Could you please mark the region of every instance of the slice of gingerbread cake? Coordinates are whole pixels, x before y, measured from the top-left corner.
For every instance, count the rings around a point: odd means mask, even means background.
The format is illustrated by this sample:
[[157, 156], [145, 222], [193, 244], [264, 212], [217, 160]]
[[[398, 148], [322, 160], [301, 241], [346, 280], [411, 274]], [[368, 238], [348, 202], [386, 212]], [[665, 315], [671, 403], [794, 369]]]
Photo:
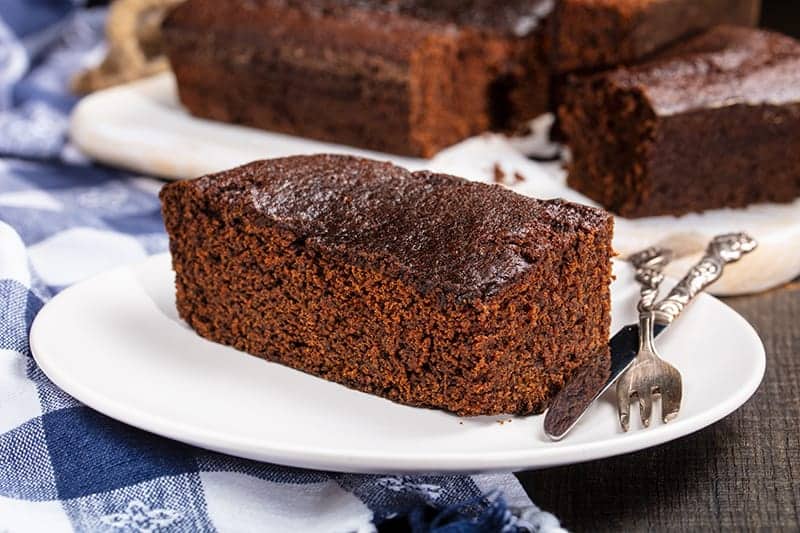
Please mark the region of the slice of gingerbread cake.
[[178, 311], [201, 336], [352, 388], [409, 405], [445, 409], [461, 415], [537, 414], [580, 366], [608, 364], [609, 352], [612, 217], [601, 210], [558, 200], [542, 201], [522, 196], [504, 188], [428, 172], [411, 172], [388, 163], [337, 155], [315, 155], [259, 161], [221, 173], [166, 185], [160, 193], [176, 278]]

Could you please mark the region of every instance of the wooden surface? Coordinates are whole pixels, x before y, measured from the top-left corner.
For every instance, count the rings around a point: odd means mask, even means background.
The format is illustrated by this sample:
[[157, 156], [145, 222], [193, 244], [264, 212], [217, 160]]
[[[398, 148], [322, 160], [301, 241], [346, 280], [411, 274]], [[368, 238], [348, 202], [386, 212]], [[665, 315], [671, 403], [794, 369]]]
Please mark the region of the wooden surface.
[[731, 298], [724, 300], [751, 322], [759, 333], [766, 347], [767, 367], [765, 378], [759, 390], [741, 409], [714, 425], [695, 434], [653, 449], [606, 460], [517, 474], [535, 503], [557, 515], [570, 531], [764, 531], [800, 531], [800, 280], [783, 287], [757, 296]]

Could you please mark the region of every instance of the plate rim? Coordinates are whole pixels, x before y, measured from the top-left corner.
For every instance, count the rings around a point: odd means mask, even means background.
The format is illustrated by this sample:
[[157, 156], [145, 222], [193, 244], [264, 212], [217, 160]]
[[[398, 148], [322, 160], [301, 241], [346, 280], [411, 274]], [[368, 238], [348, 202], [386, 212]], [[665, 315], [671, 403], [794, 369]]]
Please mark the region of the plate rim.
[[[92, 390], [54, 363], [58, 359], [43, 354], [39, 347], [40, 330], [47, 325], [49, 313], [64, 300], [87, 284], [101, 282], [103, 278], [140, 271], [148, 265], [167, 259], [169, 252], [151, 255], [143, 261], [124, 265], [98, 274], [66, 288], [47, 302], [34, 319], [29, 335], [31, 353], [38, 366], [53, 383], [85, 405], [116, 420], [160, 436], [206, 449], [249, 459], [296, 467], [353, 473], [491, 472], [529, 470], [590, 461], [639, 451], [684, 437], [718, 422], [742, 406], [758, 390], [766, 370], [766, 355], [763, 343], [753, 326], [738, 313], [723, 302], [707, 294], [701, 294], [698, 298], [711, 299], [757, 342], [758, 351], [752, 355], [757, 369], [736, 392], [703, 413], [688, 419], [677, 419], [665, 425], [629, 433], [622, 439], [612, 437], [590, 442], [571, 443], [567, 440], [550, 443], [552, 447], [507, 451], [483, 452], [424, 452], [383, 454], [375, 450], [352, 449], [335, 451], [319, 446], [290, 447], [284, 443], [263, 443], [251, 438], [232, 438], [219, 431], [167, 419], [160, 414], [127, 405], [107, 395]], [[580, 459], [569, 458], [576, 450], [580, 450]], [[479, 454], [480, 464], [475, 464]]]

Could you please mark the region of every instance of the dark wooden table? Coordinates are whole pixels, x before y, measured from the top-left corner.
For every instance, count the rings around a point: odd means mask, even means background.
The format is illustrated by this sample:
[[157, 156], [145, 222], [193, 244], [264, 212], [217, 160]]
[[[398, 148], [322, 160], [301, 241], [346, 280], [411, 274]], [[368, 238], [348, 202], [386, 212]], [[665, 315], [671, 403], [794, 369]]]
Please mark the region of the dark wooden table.
[[783, 287], [760, 295], [731, 298], [724, 300], [753, 324], [765, 345], [767, 357], [766, 375], [758, 391], [742, 408], [709, 428], [653, 449], [605, 460], [517, 474], [535, 503], [557, 515], [565, 527], [573, 531], [800, 531], [800, 280]]

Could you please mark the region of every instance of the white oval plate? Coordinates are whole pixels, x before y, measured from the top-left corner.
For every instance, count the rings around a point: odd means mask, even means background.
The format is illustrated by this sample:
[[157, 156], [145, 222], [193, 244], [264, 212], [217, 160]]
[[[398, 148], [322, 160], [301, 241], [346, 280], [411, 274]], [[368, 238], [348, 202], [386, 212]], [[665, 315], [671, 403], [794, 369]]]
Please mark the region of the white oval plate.
[[[562, 443], [549, 442], [542, 432], [542, 416], [461, 418], [439, 411], [407, 407], [337, 385], [200, 338], [178, 317], [174, 304], [174, 280], [168, 254], [162, 254], [137, 265], [108, 272], [64, 290], [40, 311], [31, 329], [31, 347], [36, 361], [52, 381], [85, 404], [116, 419], [151, 432], [208, 449], [252, 459], [307, 468], [368, 473], [523, 470], [584, 461], [640, 450], [692, 433], [724, 417], [744, 403], [758, 387], [765, 369], [764, 349], [755, 331], [740, 315], [710, 296], [701, 295], [680, 320], [657, 340], [661, 353], [684, 373], [684, 404], [679, 418], [666, 426], [658, 422], [648, 431], [635, 426], [628, 435], [619, 430], [611, 395], [604, 397]], [[629, 267], [617, 262], [613, 296], [613, 332], [633, 320], [638, 290]]]

